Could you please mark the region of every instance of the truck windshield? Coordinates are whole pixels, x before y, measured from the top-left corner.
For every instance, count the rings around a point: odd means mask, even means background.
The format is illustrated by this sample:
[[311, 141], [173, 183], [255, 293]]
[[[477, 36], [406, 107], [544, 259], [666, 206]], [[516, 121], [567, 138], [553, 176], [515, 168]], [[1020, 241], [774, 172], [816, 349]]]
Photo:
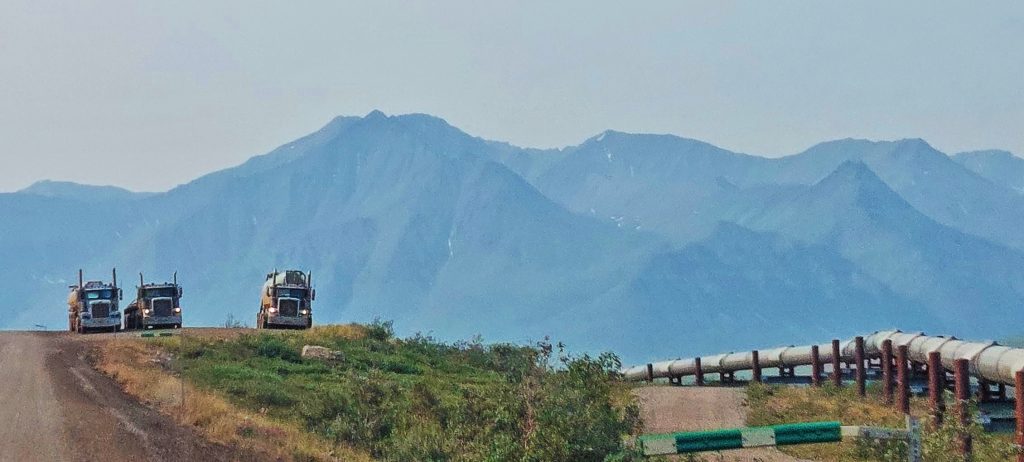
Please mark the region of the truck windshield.
[[112, 298], [112, 289], [103, 289], [101, 290], [94, 290], [86, 291], [86, 299], [90, 300], [107, 299]]
[[278, 288], [276, 291], [277, 296], [280, 298], [295, 298], [300, 299], [304, 298], [305, 294], [305, 289], [285, 288]]
[[145, 297], [148, 298], [169, 297], [173, 297], [175, 294], [175, 289], [172, 287], [164, 287], [160, 288], [155, 288], [145, 289]]

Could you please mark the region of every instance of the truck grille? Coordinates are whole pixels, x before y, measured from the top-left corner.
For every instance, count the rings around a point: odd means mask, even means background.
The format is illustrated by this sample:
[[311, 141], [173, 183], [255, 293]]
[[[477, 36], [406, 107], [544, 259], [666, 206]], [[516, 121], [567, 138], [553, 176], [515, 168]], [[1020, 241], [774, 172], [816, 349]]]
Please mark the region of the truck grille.
[[171, 299], [156, 299], [152, 301], [154, 316], [161, 317], [173, 316], [173, 304]]
[[93, 318], [105, 318], [109, 316], [110, 308], [110, 302], [92, 302], [90, 308], [91, 314]]
[[279, 299], [278, 304], [279, 314], [283, 316], [297, 316], [298, 312], [298, 301], [293, 299]]

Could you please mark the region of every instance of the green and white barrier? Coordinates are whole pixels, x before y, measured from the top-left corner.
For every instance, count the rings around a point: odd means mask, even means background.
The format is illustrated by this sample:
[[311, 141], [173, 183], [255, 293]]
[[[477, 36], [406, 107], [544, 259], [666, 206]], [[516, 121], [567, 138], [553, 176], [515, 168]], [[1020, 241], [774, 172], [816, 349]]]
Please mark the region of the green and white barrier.
[[843, 426], [836, 421], [797, 423], [759, 427], [751, 427], [716, 430], [644, 435], [638, 438], [637, 442], [644, 455], [667, 455], [749, 448], [835, 442], [839, 442], [845, 438], [854, 438], [880, 440], [903, 440], [908, 442], [909, 447], [908, 460], [912, 462], [921, 462], [920, 426], [917, 419], [907, 416], [905, 429], [862, 426]]
[[842, 441], [842, 425], [838, 422], [811, 422], [759, 427], [752, 427], [705, 431], [647, 435], [639, 437], [639, 443], [645, 455], [659, 455], [689, 453], [758, 447], [764, 447]]

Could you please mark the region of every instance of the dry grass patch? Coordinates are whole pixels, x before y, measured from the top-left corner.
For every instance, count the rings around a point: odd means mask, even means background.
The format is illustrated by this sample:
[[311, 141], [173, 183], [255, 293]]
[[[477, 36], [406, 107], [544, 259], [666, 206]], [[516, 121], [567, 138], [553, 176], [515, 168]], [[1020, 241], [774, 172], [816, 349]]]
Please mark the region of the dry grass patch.
[[279, 460], [326, 460], [367, 461], [372, 460], [367, 454], [345, 447], [334, 446], [290, 424], [273, 420], [259, 413], [250, 412], [237, 408], [222, 397], [210, 392], [198, 389], [179, 379], [175, 372], [173, 360], [160, 347], [160, 343], [181, 342], [176, 338], [149, 341], [134, 338], [111, 340], [97, 344], [96, 368], [115, 379], [130, 395], [172, 417], [180, 424], [197, 427], [211, 441], [260, 452]]

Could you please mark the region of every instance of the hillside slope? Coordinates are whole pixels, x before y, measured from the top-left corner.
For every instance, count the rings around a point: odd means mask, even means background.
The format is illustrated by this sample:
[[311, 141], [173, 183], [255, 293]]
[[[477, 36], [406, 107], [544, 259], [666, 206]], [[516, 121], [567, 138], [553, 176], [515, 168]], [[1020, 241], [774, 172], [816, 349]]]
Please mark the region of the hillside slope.
[[1024, 194], [1024, 159], [1018, 157], [1007, 151], [995, 150], [978, 151], [959, 153], [953, 156], [954, 160], [979, 175], [995, 183]]
[[[826, 178], [805, 190], [782, 196], [756, 214], [738, 221], [754, 230], [774, 232], [808, 243], [829, 247], [901, 296], [918, 301], [929, 307], [930, 316], [947, 328], [956, 326], [965, 335], [982, 335], [1001, 328], [1009, 317], [1013, 316], [1024, 296], [1024, 254], [988, 241], [963, 234], [933, 221], [916, 210], [891, 189], [864, 163], [846, 162]], [[967, 326], [961, 322], [965, 317], [972, 320]]]

